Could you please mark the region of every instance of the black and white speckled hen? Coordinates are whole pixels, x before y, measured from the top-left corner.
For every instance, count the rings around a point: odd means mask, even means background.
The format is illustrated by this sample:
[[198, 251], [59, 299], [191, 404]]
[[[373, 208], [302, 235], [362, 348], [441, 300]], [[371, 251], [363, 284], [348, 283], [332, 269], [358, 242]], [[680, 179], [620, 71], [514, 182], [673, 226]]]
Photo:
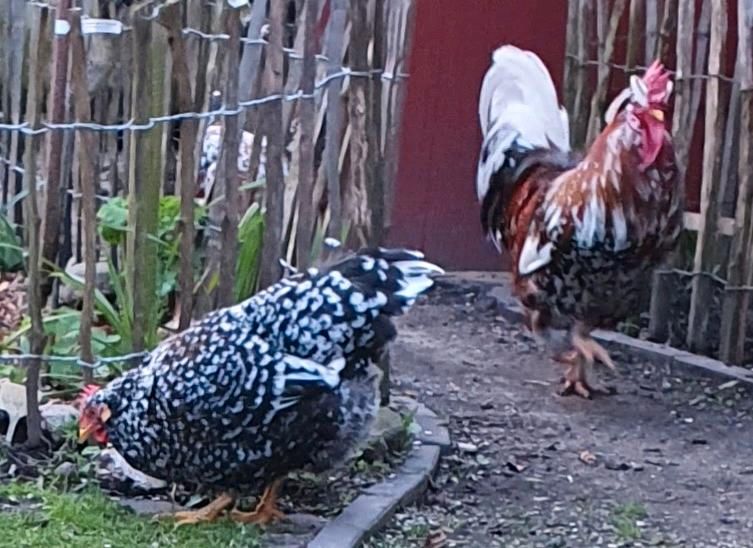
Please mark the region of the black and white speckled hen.
[[223, 493], [202, 510], [176, 514], [179, 523], [210, 521], [232, 506], [238, 495], [267, 488], [257, 509], [251, 513], [231, 512], [232, 518], [245, 523], [266, 523], [282, 516], [275, 504], [280, 481], [292, 470], [323, 471], [343, 461], [367, 436], [378, 407], [378, 370], [373, 365], [397, 332], [390, 318], [408, 311], [418, 296], [433, 286], [432, 275], [443, 273], [439, 267], [423, 260], [419, 252], [381, 249], [362, 251], [319, 271], [315, 269], [284, 279], [245, 302], [207, 315], [200, 323], [163, 342], [140, 365], [101, 388], [89, 388], [82, 405], [78, 439], [113, 445], [136, 470], [174, 483], [195, 482]]

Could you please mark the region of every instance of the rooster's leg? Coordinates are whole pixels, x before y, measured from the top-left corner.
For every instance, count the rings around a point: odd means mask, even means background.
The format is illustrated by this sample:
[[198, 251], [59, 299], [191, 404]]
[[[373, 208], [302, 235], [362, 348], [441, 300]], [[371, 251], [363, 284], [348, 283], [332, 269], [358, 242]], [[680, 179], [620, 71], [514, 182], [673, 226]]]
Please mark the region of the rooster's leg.
[[[590, 388], [587, 381], [583, 362], [581, 356], [575, 356], [573, 360], [569, 365], [565, 373], [565, 379], [563, 385], [559, 392], [562, 396], [574, 393], [586, 399], [590, 399]], [[562, 361], [571, 357], [569, 356], [563, 356]]]
[[221, 514], [225, 510], [233, 505], [235, 498], [226, 493], [224, 493], [201, 509], [193, 511], [182, 511], [171, 514], [166, 514], [158, 517], [171, 518], [176, 519], [176, 525], [182, 525], [202, 523], [215, 521]]
[[572, 343], [574, 348], [583, 355], [589, 363], [593, 363], [595, 359], [598, 360], [613, 371], [616, 371], [616, 367], [608, 353], [600, 344], [596, 342], [582, 326], [578, 326], [573, 330], [572, 337]]
[[593, 366], [595, 359], [598, 359], [611, 369], [615, 371], [615, 366], [605, 349], [593, 340], [580, 324], [572, 332], [572, 341], [573, 349], [560, 355], [555, 359], [568, 365], [565, 375], [565, 382], [559, 394], [565, 395], [573, 393], [585, 398], [590, 398], [592, 392], [600, 392], [606, 394], [612, 394], [612, 390], [594, 379]]
[[284, 513], [278, 509], [277, 504], [278, 493], [283, 480], [279, 479], [273, 482], [264, 492], [260, 501], [254, 511], [248, 512], [233, 511], [230, 515], [231, 519], [237, 522], [248, 524], [266, 525], [274, 521], [282, 519], [285, 517]]

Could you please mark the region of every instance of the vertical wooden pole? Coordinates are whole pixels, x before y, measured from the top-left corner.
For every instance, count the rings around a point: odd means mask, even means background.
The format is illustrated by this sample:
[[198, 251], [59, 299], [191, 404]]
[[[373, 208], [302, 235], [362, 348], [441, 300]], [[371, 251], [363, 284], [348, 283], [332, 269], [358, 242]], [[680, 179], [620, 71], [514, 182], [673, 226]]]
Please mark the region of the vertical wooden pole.
[[368, 178], [369, 208], [371, 212], [370, 224], [371, 228], [368, 246], [381, 246], [385, 237], [386, 211], [388, 207], [387, 188], [385, 181], [385, 159], [383, 150], [382, 133], [384, 122], [382, 110], [383, 88], [382, 77], [385, 67], [385, 0], [375, 0], [374, 7], [374, 22], [370, 33], [372, 38], [372, 54], [371, 69], [375, 75], [371, 85], [371, 93], [368, 106], [369, 110], [369, 122], [367, 126], [368, 152]]
[[[673, 33], [677, 20], [676, 13], [678, 13], [678, 0], [665, 0], [659, 38], [657, 42], [657, 48], [655, 53], [655, 57], [661, 59], [666, 59], [669, 53], [672, 41]], [[693, 3], [687, 0], [682, 0], [679, 5]]]
[[[91, 331], [93, 322], [96, 267], [96, 209], [97, 171], [95, 167], [96, 142], [94, 134], [82, 130], [78, 135], [78, 149], [81, 174], [82, 208], [84, 241], [85, 283], [79, 337], [82, 361], [90, 364], [94, 362]], [[81, 17], [79, 12], [71, 13], [72, 40], [72, 54], [73, 62], [71, 66], [75, 117], [78, 122], [91, 122], [91, 103], [88, 88], [86, 70], [86, 56], [81, 28]], [[87, 384], [93, 380], [93, 369], [85, 368], [83, 372], [84, 380]]]
[[[691, 81], [689, 77], [693, 71], [693, 37], [695, 25], [695, 2], [682, 2], [678, 12], [676, 56], [677, 60], [677, 68], [675, 78], [675, 100], [672, 132], [680, 180], [684, 181], [686, 171], [689, 146], [692, 135], [692, 127], [688, 127], [691, 108]], [[671, 284], [674, 276], [669, 273], [656, 272], [653, 276], [650, 310], [649, 331], [649, 338], [655, 341], [664, 342], [668, 339], [671, 314]]]
[[[265, 287], [277, 281], [282, 273], [279, 260], [282, 256], [282, 234], [284, 187], [285, 183], [282, 160], [284, 149], [284, 137], [282, 133], [282, 108], [281, 101], [271, 101], [264, 108], [262, 119], [267, 139], [267, 162], [266, 171], [267, 175], [265, 229], [263, 239], [262, 262], [260, 273], [260, 286]], [[270, 32], [263, 78], [263, 88], [267, 94], [281, 93], [283, 88], [283, 61], [282, 40], [284, 20], [286, 13], [285, 2], [272, 2], [269, 17]]]
[[[713, 77], [708, 80], [706, 92], [704, 162], [701, 196], [701, 213], [697, 244], [694, 262], [694, 273], [711, 272], [714, 255], [714, 245], [718, 216], [721, 157], [720, 152], [723, 141], [725, 116], [720, 79], [713, 76], [723, 74], [728, 14], [726, 0], [715, 0], [712, 4], [710, 50], [708, 66], [708, 74]], [[712, 292], [711, 279], [701, 274], [693, 277], [687, 344], [691, 351], [705, 352], [709, 349], [708, 331], [709, 311], [709, 304]]]
[[[62, 169], [64, 131], [52, 131], [48, 137], [48, 154], [47, 163], [48, 167], [46, 196], [42, 227], [42, 259], [49, 264], [54, 264], [60, 245], [60, 227], [62, 218], [65, 187], [65, 174]], [[53, 43], [53, 80], [49, 103], [50, 122], [61, 123], [65, 121], [68, 83], [69, 33], [55, 36]], [[71, 0], [59, 0], [57, 6], [57, 20], [70, 22]], [[49, 294], [52, 287], [43, 268], [42, 291], [43, 298]]]
[[626, 59], [626, 64], [629, 70], [628, 74], [635, 73], [635, 67], [640, 61], [641, 46], [645, 43], [646, 37], [646, 27], [645, 0], [631, 0], [629, 10], [629, 29]]
[[[258, 82], [258, 73], [264, 49], [261, 45], [247, 44], [244, 46], [239, 68], [239, 96], [242, 101], [249, 100], [253, 98], [254, 83]], [[253, 39], [258, 39], [261, 35], [261, 30], [265, 20], [268, 0], [253, 1], [251, 15], [246, 34], [246, 38]], [[239, 125], [241, 129], [245, 128], [248, 111], [243, 111], [239, 118]]]
[[[340, 96], [342, 84], [342, 79], [334, 79], [328, 84], [327, 93], [326, 140], [325, 156], [327, 183], [327, 195], [330, 213], [330, 222], [327, 232], [328, 236], [338, 239], [342, 238], [343, 225], [341, 191], [339, 164], [342, 124], [342, 106]], [[340, 70], [340, 60], [342, 53], [347, 13], [347, 0], [331, 0], [331, 8], [330, 19], [325, 48], [325, 54], [329, 59], [328, 76], [334, 74]]]
[[[127, 241], [127, 285], [133, 300], [133, 323], [132, 344], [134, 350], [143, 350], [147, 343], [156, 342], [147, 340], [156, 333], [157, 310], [156, 283], [158, 263], [158, 249], [151, 236], [157, 233], [161, 178], [161, 138], [159, 126], [149, 130], [133, 132], [131, 139], [128, 205], [130, 236]], [[163, 102], [162, 88], [164, 84], [162, 60], [153, 37], [151, 21], [136, 12], [132, 22], [133, 33], [134, 65], [132, 103], [132, 115], [136, 124], [144, 124]]]
[[[739, 73], [740, 95], [740, 143], [738, 162], [739, 188], [736, 209], [735, 232], [732, 242], [727, 273], [728, 286], [750, 285], [753, 278], [753, 254], [751, 250], [753, 227], [753, 149], [753, 54], [753, 0], [738, 0], [738, 45], [737, 49]], [[721, 338], [719, 356], [722, 361], [740, 364], [744, 357], [744, 348], [748, 312], [750, 304], [750, 293], [746, 291], [727, 291], [724, 298], [720, 336]]]
[[[367, 129], [370, 122], [368, 107], [371, 103], [371, 97], [369, 80], [362, 78], [354, 78], [349, 82], [348, 113], [348, 121], [351, 131], [349, 148], [350, 158], [350, 177], [344, 193], [345, 205], [343, 217], [351, 228], [350, 233], [360, 247], [368, 244], [372, 228], [370, 224], [371, 219], [367, 208], [377, 205], [368, 201], [368, 159], [369, 155]], [[351, 41], [349, 49], [349, 60], [352, 69], [360, 72], [369, 70], [368, 55], [370, 36], [368, 25], [368, 0], [352, 0], [351, 5]]]
[[314, 174], [314, 139], [316, 115], [314, 91], [316, 72], [316, 57], [317, 51], [316, 26], [319, 9], [319, 0], [306, 0], [305, 11], [304, 59], [301, 80], [302, 89], [305, 96], [301, 101], [299, 112], [300, 127], [299, 136], [299, 173], [298, 190], [300, 198], [298, 210], [299, 214], [296, 237], [297, 263], [298, 268], [307, 268], [311, 261], [311, 252], [313, 236], [315, 225], [315, 215], [313, 199]]
[[[237, 247], [239, 214], [238, 199], [238, 158], [241, 128], [238, 115], [226, 115], [223, 120], [224, 126], [222, 150], [222, 161], [224, 161], [224, 194], [225, 202], [223, 210], [224, 214], [221, 222], [222, 240], [222, 251], [220, 263], [220, 274], [218, 292], [218, 306], [223, 307], [233, 304], [234, 298], [234, 282], [238, 251]], [[226, 67], [225, 73], [226, 83], [224, 96], [227, 109], [237, 109], [239, 100], [239, 84], [238, 69], [240, 50], [240, 8], [225, 6], [224, 31], [229, 37], [225, 59]]]
[[[179, 330], [185, 330], [190, 324], [193, 311], [193, 266], [195, 233], [194, 224], [194, 201], [196, 181], [196, 157], [195, 153], [199, 123], [197, 119], [186, 119], [180, 122], [179, 165], [178, 174], [180, 199], [181, 201], [179, 226], [180, 240], [179, 285]], [[186, 9], [185, 5], [174, 3], [163, 8], [161, 22], [167, 29], [169, 36], [174, 68], [173, 72], [176, 83], [178, 109], [183, 113], [193, 110], [195, 103], [192, 91], [186, 39], [182, 32], [182, 11]]]
[[566, 54], [564, 66], [564, 105], [568, 113], [572, 116], [575, 104], [575, 89], [576, 73], [578, 69], [578, 42], [579, 38], [578, 33], [581, 13], [579, 0], [568, 0], [568, 12], [566, 32], [566, 45], [565, 50]]
[[[618, 26], [626, 5], [626, 0], [615, 0], [606, 29], [602, 29], [602, 23], [599, 24], [599, 65], [597, 73], [597, 84], [591, 102], [589, 122], [586, 143], [591, 144], [601, 131], [603, 114], [605, 107], [607, 90], [611, 69], [609, 65], [612, 59]], [[606, 0], [598, 0], [600, 16], [606, 22], [608, 12]]]
[[[24, 172], [24, 186], [28, 194], [23, 201], [26, 230], [26, 240], [28, 244], [28, 307], [31, 320], [30, 343], [30, 353], [35, 356], [43, 354], [45, 346], [45, 337], [42, 317], [41, 272], [40, 266], [41, 254], [40, 235], [41, 219], [38, 211], [36, 169], [37, 161], [36, 148], [37, 136], [27, 135], [25, 139]], [[43, 39], [41, 29], [46, 29], [47, 9], [29, 5], [28, 9], [30, 25], [29, 34], [29, 49], [28, 80], [26, 100], [26, 119], [31, 129], [39, 129], [41, 120], [39, 105], [45, 71], [40, 65], [40, 52]], [[26, 378], [27, 418], [27, 437], [29, 446], [36, 447], [41, 444], [41, 420], [38, 397], [41, 362], [37, 357], [29, 361]]]
[[593, 36], [593, 27], [592, 20], [594, 13], [594, 0], [579, 0], [579, 22], [577, 52], [577, 67], [573, 110], [570, 114], [572, 118], [571, 139], [574, 147], [579, 148], [584, 145], [588, 127], [588, 91], [587, 91], [589, 68], [586, 63], [589, 59], [591, 41]]

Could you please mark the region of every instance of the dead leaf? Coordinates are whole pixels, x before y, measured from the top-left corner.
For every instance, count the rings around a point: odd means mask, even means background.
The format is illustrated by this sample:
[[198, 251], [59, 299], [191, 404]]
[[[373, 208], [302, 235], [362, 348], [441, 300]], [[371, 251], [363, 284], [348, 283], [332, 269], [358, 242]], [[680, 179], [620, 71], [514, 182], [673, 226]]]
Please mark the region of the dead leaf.
[[594, 454], [587, 450], [583, 450], [579, 455], [579, 460], [588, 465], [592, 465], [596, 463], [597, 458]]
[[444, 548], [447, 544], [447, 537], [445, 533], [441, 529], [432, 532], [428, 535], [424, 543], [423, 548]]

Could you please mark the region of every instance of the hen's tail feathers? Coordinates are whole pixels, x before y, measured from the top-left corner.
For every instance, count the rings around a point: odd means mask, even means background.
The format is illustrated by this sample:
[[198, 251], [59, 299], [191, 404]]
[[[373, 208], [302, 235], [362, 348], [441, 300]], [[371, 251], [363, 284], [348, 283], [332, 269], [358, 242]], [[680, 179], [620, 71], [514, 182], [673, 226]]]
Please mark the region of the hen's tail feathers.
[[373, 248], [360, 250], [358, 253], [330, 266], [328, 270], [338, 272], [369, 295], [386, 300], [381, 308], [383, 313], [390, 315], [398, 315], [407, 311], [414, 303], [417, 297], [432, 287], [434, 283], [432, 277], [444, 274], [444, 270], [432, 263], [425, 260], [422, 252], [405, 249], [397, 249]]
[[476, 189], [478, 199], [481, 203], [489, 191], [491, 178], [504, 167], [515, 168], [521, 159], [521, 154], [527, 150], [542, 149], [570, 151], [568, 117], [566, 110], [559, 105], [555, 86], [545, 65], [537, 55], [510, 45], [503, 45], [493, 53], [491, 65], [485, 75], [481, 89], [479, 103], [479, 116], [483, 139], [483, 143], [477, 171]]

